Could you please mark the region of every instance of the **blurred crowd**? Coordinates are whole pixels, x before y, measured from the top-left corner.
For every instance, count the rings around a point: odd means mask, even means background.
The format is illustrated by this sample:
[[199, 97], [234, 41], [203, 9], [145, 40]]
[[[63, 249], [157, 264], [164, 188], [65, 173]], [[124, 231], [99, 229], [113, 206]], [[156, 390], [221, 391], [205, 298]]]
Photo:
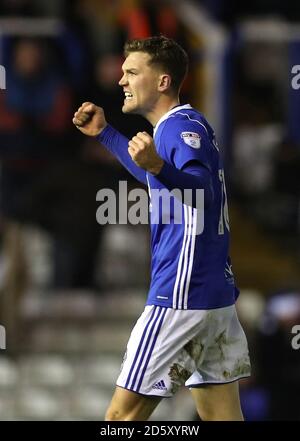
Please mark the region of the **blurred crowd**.
[[[2, 0], [0, 4], [1, 18], [27, 17], [52, 18], [60, 20], [54, 31], [40, 35], [34, 30], [2, 32], [1, 41], [1, 62], [7, 70], [7, 90], [0, 94], [1, 118], [0, 122], [1, 194], [1, 215], [3, 228], [7, 219], [38, 224], [52, 233], [54, 241], [55, 267], [54, 286], [93, 286], [93, 267], [98, 245], [101, 241], [102, 229], [94, 223], [95, 204], [94, 193], [103, 186], [112, 187], [123, 177], [130, 178], [115, 162], [113, 158], [90, 139], [85, 139], [72, 128], [71, 119], [75, 109], [84, 101], [92, 101], [104, 107], [108, 121], [130, 138], [139, 130], [152, 130], [146, 121], [137, 116], [123, 116], [121, 111], [122, 91], [118, 84], [121, 72], [123, 43], [128, 39], [161, 33], [173, 38], [186, 47], [191, 59], [190, 77], [185, 82], [182, 100], [197, 105], [192, 79], [196, 62], [193, 39], [176, 14], [176, 2], [147, 0], [91, 0], [79, 1], [57, 0], [52, 2], [29, 0]], [[235, 45], [232, 61], [234, 68], [231, 93], [232, 137], [226, 151], [229, 177], [233, 195], [241, 206], [267, 230], [292, 235], [299, 233], [299, 140], [292, 136], [287, 127], [288, 105], [284, 88], [279, 85], [289, 81], [285, 76], [288, 50], [279, 44], [242, 43], [240, 37]], [[235, 31], [238, 21], [248, 17], [260, 16], [271, 10], [273, 15], [289, 19], [290, 6], [264, 1], [245, 7], [232, 2], [232, 9], [222, 0], [205, 0], [198, 2], [213, 18]]]
[[88, 139], [77, 133], [71, 122], [74, 111], [84, 101], [93, 101], [104, 108], [109, 122], [130, 138], [138, 131], [151, 129], [148, 123], [138, 116], [123, 117], [121, 110], [123, 94], [118, 82], [121, 76], [122, 53], [124, 41], [129, 38], [150, 36], [161, 32], [182, 41], [183, 37], [181, 26], [172, 8], [163, 2], [143, 2], [140, 6], [137, 2], [113, 1], [71, 1], [40, 2], [21, 0], [1, 2], [1, 17], [59, 17], [60, 23], [55, 33], [48, 36], [35, 35], [34, 28], [31, 35], [5, 34], [1, 37], [2, 63], [6, 67], [7, 89], [0, 97], [1, 119], [0, 123], [1, 163], [0, 187], [1, 191], [1, 216], [3, 232], [7, 221], [36, 224], [51, 233], [54, 242], [53, 253], [54, 264], [53, 287], [58, 288], [73, 287], [97, 288], [94, 278], [96, 257], [103, 230], [95, 221], [96, 202], [95, 194], [102, 187], [114, 188], [120, 179], [132, 180], [118, 165], [94, 140]]
[[[233, 167], [230, 171], [234, 194], [248, 216], [252, 216], [266, 231], [274, 233], [274, 237], [283, 237], [283, 241], [288, 240], [288, 244], [299, 254], [299, 247], [294, 239], [299, 233], [299, 215], [300, 189], [298, 176], [300, 172], [300, 145], [299, 128], [294, 131], [293, 120], [297, 110], [297, 91], [293, 91], [290, 84], [290, 79], [287, 75], [289, 68], [289, 44], [253, 42], [248, 44], [242, 50], [237, 50], [235, 77], [236, 86], [233, 97], [234, 109], [234, 128], [232, 148]], [[291, 88], [288, 94], [287, 87]]]

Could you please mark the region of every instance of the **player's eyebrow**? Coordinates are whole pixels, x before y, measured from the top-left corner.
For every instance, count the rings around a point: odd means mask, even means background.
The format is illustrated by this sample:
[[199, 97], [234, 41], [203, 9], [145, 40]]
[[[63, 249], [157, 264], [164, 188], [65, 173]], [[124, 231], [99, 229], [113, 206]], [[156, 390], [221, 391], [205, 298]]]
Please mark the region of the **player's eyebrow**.
[[124, 73], [137, 73], [138, 71], [137, 69], [133, 68], [129, 68], [127, 69], [122, 69]]

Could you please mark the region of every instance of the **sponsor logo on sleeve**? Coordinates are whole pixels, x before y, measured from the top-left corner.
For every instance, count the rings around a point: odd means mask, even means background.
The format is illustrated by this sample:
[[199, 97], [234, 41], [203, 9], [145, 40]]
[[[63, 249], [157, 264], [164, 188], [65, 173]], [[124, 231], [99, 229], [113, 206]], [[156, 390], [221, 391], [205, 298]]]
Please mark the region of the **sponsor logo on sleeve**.
[[191, 147], [197, 149], [199, 149], [201, 144], [201, 138], [199, 134], [194, 132], [182, 132], [181, 135], [180, 135], [184, 142]]

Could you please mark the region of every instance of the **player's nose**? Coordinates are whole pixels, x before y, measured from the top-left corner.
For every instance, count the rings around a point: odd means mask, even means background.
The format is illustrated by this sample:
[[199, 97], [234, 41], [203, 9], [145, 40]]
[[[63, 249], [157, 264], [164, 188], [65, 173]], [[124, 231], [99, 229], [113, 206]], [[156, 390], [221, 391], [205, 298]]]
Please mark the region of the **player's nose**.
[[123, 75], [119, 81], [118, 85], [119, 84], [121, 86], [123, 86], [127, 84], [127, 81], [125, 75]]

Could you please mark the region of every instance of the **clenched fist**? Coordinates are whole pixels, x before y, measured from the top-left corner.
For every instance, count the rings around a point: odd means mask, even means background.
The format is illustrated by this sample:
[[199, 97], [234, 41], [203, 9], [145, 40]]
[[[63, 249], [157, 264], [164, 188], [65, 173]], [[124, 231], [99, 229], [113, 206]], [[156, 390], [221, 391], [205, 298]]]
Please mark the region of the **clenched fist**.
[[103, 109], [90, 102], [84, 102], [75, 113], [72, 121], [79, 130], [86, 135], [91, 136], [96, 136], [100, 134], [102, 130], [106, 127], [107, 123], [105, 117]]
[[155, 175], [159, 173], [164, 163], [160, 156], [157, 153], [154, 143], [153, 139], [148, 133], [144, 132], [140, 132], [131, 139], [128, 144], [129, 146], [128, 151], [133, 161], [140, 167]]

